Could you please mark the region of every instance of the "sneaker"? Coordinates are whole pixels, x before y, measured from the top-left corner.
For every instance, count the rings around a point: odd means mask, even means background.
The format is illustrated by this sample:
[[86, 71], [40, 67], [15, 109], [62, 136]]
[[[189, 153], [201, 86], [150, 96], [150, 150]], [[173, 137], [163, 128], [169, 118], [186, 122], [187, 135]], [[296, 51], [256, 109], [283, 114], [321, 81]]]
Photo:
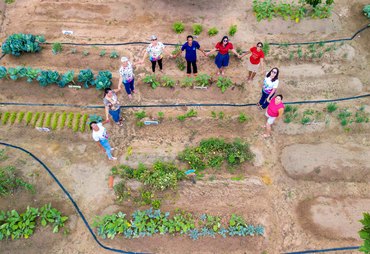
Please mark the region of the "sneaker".
[[111, 157], [113, 158], [109, 158], [109, 160], [117, 160], [117, 158], [115, 157]]

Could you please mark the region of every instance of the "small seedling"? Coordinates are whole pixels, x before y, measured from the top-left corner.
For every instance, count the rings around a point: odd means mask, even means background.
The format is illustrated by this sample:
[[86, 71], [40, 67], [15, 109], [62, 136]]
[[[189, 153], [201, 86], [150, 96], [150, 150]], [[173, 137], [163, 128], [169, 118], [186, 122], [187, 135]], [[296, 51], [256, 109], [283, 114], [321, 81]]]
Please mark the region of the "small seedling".
[[77, 53], [77, 49], [76, 48], [72, 48], [70, 52], [72, 54], [76, 54]]
[[162, 112], [158, 112], [158, 114], [157, 114], [159, 119], [162, 120], [164, 117], [164, 113]]
[[33, 113], [31, 112], [27, 112], [25, 119], [26, 123], [26, 125], [29, 125], [32, 119]]
[[17, 121], [15, 122], [20, 123], [21, 123], [25, 115], [25, 112], [19, 112], [17, 116]]
[[218, 117], [220, 120], [224, 119], [224, 115], [225, 117], [224, 112], [220, 111], [218, 115]]
[[217, 113], [213, 111], [211, 113], [212, 118], [215, 118], [213, 119], [217, 118]]
[[326, 107], [327, 111], [330, 113], [331, 113], [337, 110], [338, 107], [336, 103], [328, 103]]
[[54, 55], [59, 53], [62, 52], [63, 48], [62, 44], [58, 42], [56, 42], [52, 44], [52, 52]]
[[106, 55], [106, 50], [104, 49], [100, 51], [99, 56], [102, 57]]
[[240, 113], [239, 118], [238, 116], [238, 121], [241, 123], [243, 123], [250, 120], [250, 117], [244, 114], [245, 113]]
[[230, 36], [234, 36], [237, 31], [237, 25], [234, 25], [230, 26], [229, 30], [229, 34]]
[[138, 121], [137, 123], [136, 121], [136, 126], [139, 127], [144, 127], [145, 126], [144, 122]]
[[119, 57], [119, 56], [118, 52], [114, 51], [112, 51], [110, 55], [110, 59], [111, 58], [115, 59]]
[[143, 109], [142, 111], [136, 112], [135, 113], [135, 117], [139, 120], [140, 120], [146, 117], [146, 113]]
[[5, 125], [6, 125], [10, 116], [10, 112], [5, 112], [2, 117], [2, 124]]
[[181, 34], [184, 30], [185, 28], [183, 23], [181, 22], [175, 22], [172, 27], [174, 32], [178, 34]]
[[190, 77], [185, 77], [181, 82], [181, 87], [192, 87], [194, 82], [194, 78]]
[[208, 35], [210, 36], [214, 36], [218, 34], [218, 29], [215, 27], [213, 27], [208, 30]]
[[89, 55], [89, 51], [88, 50], [84, 50], [83, 52], [83, 56], [88, 56]]

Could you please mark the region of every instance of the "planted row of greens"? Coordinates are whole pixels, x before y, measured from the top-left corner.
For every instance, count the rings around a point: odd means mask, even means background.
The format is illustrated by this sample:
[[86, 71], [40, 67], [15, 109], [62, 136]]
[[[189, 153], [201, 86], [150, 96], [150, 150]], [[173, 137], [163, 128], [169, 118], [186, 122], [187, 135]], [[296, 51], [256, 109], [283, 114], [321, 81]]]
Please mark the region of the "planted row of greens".
[[0, 240], [7, 239], [13, 239], [11, 240], [22, 238], [26, 239], [32, 236], [37, 226], [41, 224], [44, 228], [45, 227], [50, 224], [53, 228], [53, 233], [57, 233], [62, 228], [65, 226], [65, 222], [68, 220], [68, 216], [63, 216], [61, 212], [56, 209], [51, 207], [51, 204], [47, 204], [40, 208], [27, 207], [26, 211], [21, 213], [15, 210], [7, 211], [0, 210]]
[[42, 47], [41, 49], [40, 43], [46, 42], [44, 36], [37, 36], [30, 34], [24, 34], [20, 33], [18, 34], [13, 34], [7, 37], [5, 41], [2, 45], [2, 53], [5, 54], [10, 54], [15, 56], [19, 56], [23, 53], [33, 53], [41, 51]]
[[[17, 80], [23, 78], [27, 78], [27, 82], [32, 82], [35, 80], [39, 82], [39, 85], [44, 87], [52, 84], [56, 84], [60, 87], [64, 87], [69, 84], [75, 85], [74, 75], [74, 71], [67, 71], [66, 73], [62, 74], [56, 71], [35, 69], [31, 67], [26, 67], [22, 66], [12, 67], [7, 68], [3, 66], [0, 66], [0, 79], [7, 78], [13, 80]], [[104, 89], [110, 87], [112, 83], [112, 75], [110, 71], [99, 71], [95, 79], [94, 75], [91, 69], [80, 70], [76, 81], [82, 84], [84, 88], [88, 88], [93, 85], [98, 90]]]
[[[185, 26], [183, 22], [178, 21], [178, 22], [173, 23], [172, 28], [175, 33], [180, 34], [185, 31]], [[204, 29], [202, 24], [197, 23], [192, 25], [193, 33], [194, 35], [198, 35], [201, 34]], [[234, 24], [229, 27], [228, 33], [230, 36], [234, 36], [237, 31], [237, 25]], [[218, 30], [216, 27], [211, 27], [207, 32], [209, 36], [213, 36], [217, 35], [219, 31]]]
[[172, 217], [169, 212], [162, 212], [151, 208], [147, 210], [138, 210], [133, 213], [130, 220], [125, 213], [119, 212], [114, 214], [102, 216], [95, 219], [94, 225], [97, 229], [97, 234], [104, 239], [108, 238], [113, 240], [117, 235], [121, 235], [127, 238], [135, 238], [149, 236], [156, 234], [187, 235], [195, 241], [200, 237], [210, 236], [213, 237], [219, 235], [223, 237], [232, 236], [264, 236], [264, 227], [261, 225], [256, 225], [248, 224], [243, 217], [233, 214], [226, 225], [222, 225], [222, 217], [203, 214], [198, 217], [191, 213], [179, 210], [175, 211], [175, 213]]
[[79, 113], [55, 112], [7, 112], [0, 112], [0, 120], [2, 125], [10, 125], [17, 124], [34, 127], [40, 127], [48, 128], [52, 130], [61, 130], [65, 128], [71, 129], [75, 132], [85, 132], [88, 124], [92, 121], [100, 120], [101, 122], [101, 117], [94, 115], [83, 114]]

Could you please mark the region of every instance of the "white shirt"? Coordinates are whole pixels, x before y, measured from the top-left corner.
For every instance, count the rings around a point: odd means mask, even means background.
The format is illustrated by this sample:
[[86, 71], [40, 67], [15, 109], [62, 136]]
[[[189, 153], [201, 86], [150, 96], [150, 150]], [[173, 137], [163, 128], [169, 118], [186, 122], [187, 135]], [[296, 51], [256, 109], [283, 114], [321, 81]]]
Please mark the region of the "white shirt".
[[276, 81], [272, 82], [270, 77], [265, 77], [263, 87], [263, 91], [268, 94], [270, 94], [272, 90], [277, 88], [279, 83], [279, 80], [274, 80]]
[[152, 61], [156, 61], [162, 58], [163, 49], [165, 48], [164, 44], [162, 42], [158, 42], [156, 46], [153, 46], [151, 43], [147, 48], [146, 50], [149, 54], [151, 62]]
[[127, 67], [125, 67], [121, 66], [119, 70], [119, 73], [123, 79], [123, 80], [126, 84], [126, 81], [130, 81], [134, 78], [133, 69], [131, 62], [128, 62], [128, 63]]
[[97, 131], [93, 130], [92, 136], [95, 141], [105, 140], [108, 139], [108, 135], [107, 134], [106, 129], [107, 128], [103, 127], [102, 123], [97, 123], [98, 128], [99, 126], [99, 131]]

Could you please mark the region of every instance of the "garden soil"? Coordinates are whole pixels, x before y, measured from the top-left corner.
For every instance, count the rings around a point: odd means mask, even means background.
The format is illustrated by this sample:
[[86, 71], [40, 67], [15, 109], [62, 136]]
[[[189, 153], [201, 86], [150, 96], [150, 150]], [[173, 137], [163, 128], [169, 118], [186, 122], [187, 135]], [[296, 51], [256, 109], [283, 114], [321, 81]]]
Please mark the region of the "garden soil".
[[[195, 107], [198, 116], [180, 123], [175, 117], [188, 111], [192, 107], [158, 108], [145, 108], [149, 119], [156, 119], [159, 111], [164, 112], [164, 118], [158, 126], [137, 127], [134, 113], [139, 109], [123, 109], [125, 121], [122, 128], [107, 124], [118, 162], [109, 162], [91, 138], [90, 132], [74, 133], [70, 129], [41, 132], [23, 124], [1, 125], [0, 140], [23, 147], [44, 161], [74, 198], [91, 226], [95, 217], [119, 211], [129, 214], [138, 208], [131, 202], [118, 203], [112, 190], [108, 188], [108, 178], [111, 167], [120, 164], [135, 166], [140, 162], [149, 165], [157, 160], [174, 161], [182, 168], [187, 167], [176, 160], [177, 156], [185, 147], [197, 145], [202, 139], [216, 137], [232, 140], [237, 137], [249, 143], [255, 156], [254, 162], [243, 164], [234, 171], [223, 170], [207, 170], [195, 185], [187, 181], [181, 182], [177, 190], [165, 192], [161, 210], [172, 211], [179, 208], [198, 214], [206, 213], [227, 217], [234, 213], [244, 216], [249, 223], [265, 225], [266, 232], [263, 237], [204, 238], [194, 241], [184, 236], [158, 236], [128, 240], [118, 236], [113, 240], [101, 240], [108, 246], [128, 251], [159, 253], [271, 253], [361, 245], [357, 232], [362, 227], [358, 220], [370, 207], [369, 166], [370, 128], [368, 123], [353, 123], [346, 128], [341, 126], [336, 112], [330, 113], [326, 110], [326, 104], [299, 105], [300, 114], [306, 110], [319, 112], [315, 121], [303, 126], [298, 118], [288, 124], [280, 121], [274, 126], [272, 138], [262, 139], [265, 114], [254, 107]], [[258, 41], [279, 42], [314, 41], [348, 37], [370, 22], [360, 13], [367, 1], [336, 0], [332, 17], [325, 20], [304, 19], [299, 23], [279, 19], [257, 22], [251, 8], [251, 1], [204, 1], [151, 0], [147, 1], [75, 1], [17, 0], [11, 4], [1, 3], [1, 25], [0, 36], [2, 41], [12, 33], [45, 34], [48, 42], [109, 43], [147, 41], [153, 33], [163, 42], [176, 43], [185, 41], [193, 23], [202, 23], [206, 30], [214, 26], [220, 31], [216, 37], [210, 37], [204, 32], [197, 38], [203, 49], [211, 49], [233, 23], [238, 25], [238, 32], [230, 39], [236, 47], [246, 50]], [[351, 41], [318, 48], [324, 55], [320, 58], [289, 56], [297, 47], [271, 47], [266, 60], [266, 70], [275, 66], [281, 69], [279, 92], [284, 93], [284, 101], [331, 99], [369, 93], [370, 75], [369, 69], [370, 57], [369, 48], [370, 28]], [[22, 152], [6, 148], [8, 158], [1, 165], [15, 165], [26, 179], [36, 186], [36, 195], [21, 190], [8, 198], [0, 198], [0, 210], [22, 210], [29, 206], [39, 206], [50, 202], [70, 218], [65, 233], [52, 234], [50, 227], [38, 229], [30, 239], [0, 241], [0, 253], [108, 253], [95, 242], [65, 195], [40, 165]], [[259, 73], [254, 82], [246, 84], [247, 60], [232, 57], [226, 74], [235, 83], [222, 94], [215, 82], [210, 88], [202, 90], [180, 87], [179, 81], [175, 88], [151, 88], [140, 79], [151, 71], [149, 60], [135, 68], [137, 92], [131, 101], [122, 93], [118, 96], [123, 105], [195, 103], [256, 103], [259, 98], [262, 77]], [[0, 64], [9, 67], [21, 65], [61, 71], [90, 68], [96, 73], [100, 70], [110, 70], [113, 74], [113, 87], [117, 86], [119, 60], [107, 57], [113, 49], [135, 61], [141, 60], [145, 45], [109, 47], [65, 46], [62, 53], [53, 56], [50, 45], [44, 45], [42, 52], [19, 57], [5, 56]], [[82, 105], [102, 105], [102, 93], [92, 88], [78, 90], [53, 86], [43, 88], [34, 83], [22, 81], [0, 80], [0, 102], [45, 103], [60, 103]], [[0, 111], [71, 112], [103, 115], [103, 109], [52, 107], [3, 106]], [[164, 58], [164, 74], [180, 81], [186, 74], [176, 67], [175, 59]], [[354, 112], [365, 105], [363, 112], [369, 113], [369, 98], [337, 103], [340, 109], [348, 108]], [[199, 72], [215, 75], [213, 59], [199, 56]], [[177, 36], [171, 29], [172, 23], [182, 20], [186, 26], [185, 32]], [[242, 124], [238, 120], [240, 112], [247, 114], [248, 120]], [[64, 36], [61, 30], [73, 30], [73, 36]], [[224, 112], [223, 119], [212, 117], [212, 111], [218, 114]], [[107, 49], [107, 56], [99, 57], [99, 51]], [[85, 49], [90, 53], [83, 57]]]

